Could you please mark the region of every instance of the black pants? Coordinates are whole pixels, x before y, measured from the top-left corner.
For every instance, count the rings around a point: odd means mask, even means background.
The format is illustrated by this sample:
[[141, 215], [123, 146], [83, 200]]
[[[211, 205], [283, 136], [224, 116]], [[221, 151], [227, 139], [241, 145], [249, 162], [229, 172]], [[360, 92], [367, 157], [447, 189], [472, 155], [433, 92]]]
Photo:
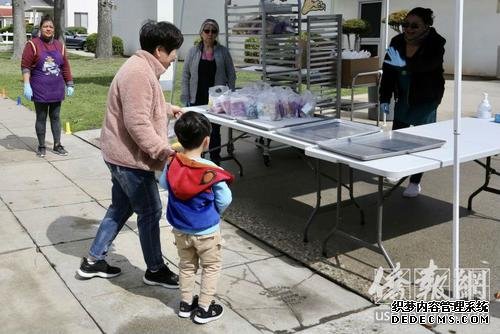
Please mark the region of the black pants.
[[36, 114], [36, 119], [35, 128], [40, 148], [41, 147], [45, 147], [45, 143], [46, 125], [47, 114], [49, 114], [52, 134], [53, 138], [54, 145], [60, 144], [61, 133], [60, 114], [61, 102], [45, 103], [38, 102], [34, 102]]
[[[221, 159], [220, 155], [221, 151], [220, 145], [221, 147], [221, 136], [220, 131], [221, 125], [215, 124], [212, 123], [212, 130], [210, 136], [209, 151], [210, 149], [210, 160], [218, 164], [219, 164]], [[216, 149], [212, 151], [211, 149], [217, 147], [219, 148], [217, 149]]]
[[[409, 124], [395, 120], [393, 122], [392, 130], [396, 130], [410, 127], [410, 124]], [[419, 184], [423, 175], [423, 173], [419, 173], [410, 176], [410, 182], [413, 183]]]

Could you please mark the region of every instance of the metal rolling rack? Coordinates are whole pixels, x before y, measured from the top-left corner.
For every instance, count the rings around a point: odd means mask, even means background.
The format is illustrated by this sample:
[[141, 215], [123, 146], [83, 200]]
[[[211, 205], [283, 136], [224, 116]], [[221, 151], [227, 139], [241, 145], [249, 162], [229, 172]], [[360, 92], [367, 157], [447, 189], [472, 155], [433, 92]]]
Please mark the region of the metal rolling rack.
[[[298, 49], [298, 38], [301, 32], [301, 0], [293, 0], [275, 3], [269, 3], [263, 0], [257, 0], [252, 4], [247, 0], [225, 0], [225, 7], [226, 45], [230, 51], [237, 70], [248, 70], [260, 72], [262, 80], [274, 85], [288, 86], [297, 91], [300, 90], [301, 80], [300, 66], [297, 66], [299, 54]], [[294, 32], [276, 34], [267, 32], [270, 27], [267, 18], [275, 19], [279, 17], [287, 19]], [[251, 50], [245, 50], [245, 45], [250, 46]]]
[[[382, 70], [375, 71], [367, 72], [362, 72], [355, 75], [352, 79], [351, 85], [345, 87], [351, 89], [351, 96], [350, 100], [346, 99], [341, 99], [341, 108], [342, 110], [350, 112], [350, 119], [352, 122], [353, 118], [354, 111], [359, 110], [365, 109], [376, 108], [377, 113], [376, 124], [379, 127], [380, 117], [379, 111], [380, 105], [377, 97], [375, 102], [367, 101], [356, 101], [354, 96], [354, 92], [356, 88], [365, 87], [376, 87], [376, 91], [378, 92], [381, 78], [382, 74]], [[373, 78], [373, 81], [368, 83], [359, 83], [361, 78]]]
[[341, 61], [342, 39], [342, 15], [321, 15], [313, 16], [309, 15], [305, 21], [306, 25], [307, 38], [306, 51], [307, 56], [306, 69], [306, 78], [307, 88], [318, 98], [317, 105], [320, 109], [320, 114], [322, 114], [324, 109], [332, 110], [336, 117], [340, 119], [341, 83]]

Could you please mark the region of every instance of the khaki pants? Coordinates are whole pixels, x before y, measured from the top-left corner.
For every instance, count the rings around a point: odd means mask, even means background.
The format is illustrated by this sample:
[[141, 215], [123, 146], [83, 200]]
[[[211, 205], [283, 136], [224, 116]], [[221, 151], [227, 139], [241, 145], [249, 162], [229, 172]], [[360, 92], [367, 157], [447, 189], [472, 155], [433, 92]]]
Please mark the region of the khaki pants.
[[217, 282], [222, 265], [221, 248], [221, 235], [219, 230], [211, 234], [199, 236], [185, 234], [174, 230], [175, 241], [180, 259], [179, 264], [179, 282], [181, 294], [181, 300], [191, 304], [192, 299], [196, 273], [200, 265], [202, 269], [201, 278], [201, 284], [199, 302], [199, 306], [208, 307], [213, 299], [216, 291]]

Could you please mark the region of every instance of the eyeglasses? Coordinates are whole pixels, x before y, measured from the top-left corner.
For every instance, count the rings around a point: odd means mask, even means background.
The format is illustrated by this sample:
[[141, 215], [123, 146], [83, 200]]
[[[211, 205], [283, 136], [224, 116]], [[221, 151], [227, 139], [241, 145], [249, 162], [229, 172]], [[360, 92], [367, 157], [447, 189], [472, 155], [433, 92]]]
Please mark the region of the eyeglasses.
[[204, 29], [203, 32], [207, 34], [211, 33], [216, 34], [219, 32], [217, 30], [209, 29]]
[[420, 27], [420, 25], [416, 23], [403, 22], [401, 25], [404, 29], [410, 28], [413, 29], [419, 29]]

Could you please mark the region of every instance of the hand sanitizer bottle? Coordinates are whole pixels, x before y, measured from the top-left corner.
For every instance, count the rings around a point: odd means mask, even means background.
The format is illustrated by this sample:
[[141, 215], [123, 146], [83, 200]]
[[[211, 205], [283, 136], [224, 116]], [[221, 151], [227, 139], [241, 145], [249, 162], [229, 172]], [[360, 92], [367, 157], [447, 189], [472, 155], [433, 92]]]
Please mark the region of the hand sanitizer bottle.
[[491, 118], [491, 106], [488, 100], [488, 94], [484, 92], [484, 94], [483, 92], [484, 97], [482, 101], [479, 105], [477, 111], [476, 117], [478, 118], [485, 119]]

